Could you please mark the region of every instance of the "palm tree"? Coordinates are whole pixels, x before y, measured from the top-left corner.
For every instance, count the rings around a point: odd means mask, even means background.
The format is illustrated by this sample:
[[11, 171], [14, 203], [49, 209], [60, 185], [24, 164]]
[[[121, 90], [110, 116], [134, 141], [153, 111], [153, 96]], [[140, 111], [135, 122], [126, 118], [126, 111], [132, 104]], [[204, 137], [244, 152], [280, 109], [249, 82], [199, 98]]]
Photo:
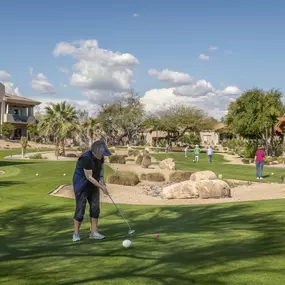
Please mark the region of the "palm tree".
[[39, 125], [39, 130], [40, 134], [46, 137], [52, 136], [54, 138], [54, 142], [56, 147], [56, 156], [65, 156], [65, 138], [73, 135], [79, 129], [78, 125], [78, 121], [77, 112], [74, 106], [68, 104], [64, 101], [57, 104], [53, 103], [49, 106], [45, 107], [45, 114]]
[[93, 144], [94, 136], [99, 129], [100, 129], [98, 120], [95, 119], [91, 117], [88, 117], [87, 121], [84, 124], [83, 122], [83, 127], [87, 132], [88, 137], [89, 141], [89, 145]]

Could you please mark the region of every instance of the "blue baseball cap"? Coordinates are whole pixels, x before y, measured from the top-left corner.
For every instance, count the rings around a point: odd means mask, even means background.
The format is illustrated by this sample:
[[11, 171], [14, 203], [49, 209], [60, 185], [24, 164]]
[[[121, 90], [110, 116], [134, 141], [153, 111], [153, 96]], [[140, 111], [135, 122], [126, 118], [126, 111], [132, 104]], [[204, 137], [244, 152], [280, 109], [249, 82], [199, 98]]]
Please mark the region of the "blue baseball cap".
[[97, 140], [99, 141], [96, 141], [92, 144], [91, 149], [94, 152], [99, 156], [103, 157], [104, 156], [111, 156], [111, 153], [106, 144], [105, 141], [101, 140]]

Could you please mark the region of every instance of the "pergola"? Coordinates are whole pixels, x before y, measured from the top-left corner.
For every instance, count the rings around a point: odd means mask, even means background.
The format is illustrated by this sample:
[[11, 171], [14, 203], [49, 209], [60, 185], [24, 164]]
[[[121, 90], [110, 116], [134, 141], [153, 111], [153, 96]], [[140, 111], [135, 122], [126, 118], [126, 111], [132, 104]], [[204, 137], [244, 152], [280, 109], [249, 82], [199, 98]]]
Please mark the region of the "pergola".
[[276, 118], [278, 119], [278, 123], [274, 126], [274, 129], [275, 133], [284, 134], [285, 132], [285, 114], [281, 117]]

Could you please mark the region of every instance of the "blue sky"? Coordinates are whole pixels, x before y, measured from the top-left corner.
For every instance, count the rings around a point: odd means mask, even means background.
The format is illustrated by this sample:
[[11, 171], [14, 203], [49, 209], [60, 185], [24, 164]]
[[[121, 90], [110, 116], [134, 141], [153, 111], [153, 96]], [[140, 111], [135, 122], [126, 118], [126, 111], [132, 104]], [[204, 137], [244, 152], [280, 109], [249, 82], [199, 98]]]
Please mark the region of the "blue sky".
[[[179, 0], [175, 1], [147, 0], [143, 1], [129, 0], [79, 1], [69, 0], [51, 1], [19, 0], [11, 0], [1, 3], [0, 25], [1, 29], [0, 52], [0, 80], [10, 83], [10, 89], [23, 96], [42, 99], [42, 101], [67, 99], [84, 102], [80, 106], [101, 104], [103, 98], [111, 102], [117, 94], [132, 88], [143, 97], [147, 94], [145, 102], [150, 107], [158, 102], [187, 102], [213, 112], [209, 100], [215, 102], [215, 115], [219, 116], [225, 111], [227, 104], [239, 96], [233, 90], [243, 91], [249, 88], [258, 87], [266, 89], [279, 88], [285, 92], [285, 58], [284, 54], [285, 38], [285, 1], [242, 0], [238, 1], [211, 0], [205, 1]], [[112, 52], [110, 59], [117, 52], [131, 55], [130, 62], [120, 61], [116, 67], [116, 74], [122, 74], [123, 78], [119, 78], [117, 83], [109, 81], [115, 71], [102, 58], [86, 56], [90, 51], [87, 46], [84, 55], [77, 56], [77, 52], [66, 52], [61, 49], [56, 57], [53, 52], [58, 44], [65, 42], [74, 47], [78, 40], [97, 40], [99, 44], [91, 47], [103, 51], [108, 50]], [[185, 85], [174, 80], [182, 73], [194, 78]], [[99, 67], [106, 80], [101, 76], [99, 82], [97, 69]], [[149, 69], [156, 69], [156, 75], [148, 75]], [[164, 72], [167, 78], [160, 76], [164, 69], [178, 74]], [[65, 68], [70, 71], [66, 75], [58, 69]], [[73, 66], [81, 62], [79, 70]], [[3, 71], [7, 72], [11, 76], [3, 76]], [[90, 64], [82, 66], [86, 59]], [[208, 50], [211, 45], [216, 50]], [[87, 77], [82, 82], [82, 75]], [[29, 75], [29, 67], [33, 71]], [[202, 59], [198, 58], [203, 53]], [[71, 79], [73, 72], [75, 77]]]

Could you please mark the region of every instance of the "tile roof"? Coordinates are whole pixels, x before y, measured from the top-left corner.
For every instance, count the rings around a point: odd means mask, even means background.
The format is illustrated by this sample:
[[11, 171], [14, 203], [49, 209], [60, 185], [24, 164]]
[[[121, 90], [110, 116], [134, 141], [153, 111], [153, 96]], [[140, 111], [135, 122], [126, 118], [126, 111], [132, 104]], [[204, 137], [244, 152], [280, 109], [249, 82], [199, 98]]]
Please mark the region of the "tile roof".
[[32, 104], [37, 105], [41, 104], [41, 102], [30, 99], [25, 97], [19, 96], [12, 94], [8, 94], [6, 93], [4, 97], [4, 100], [7, 101], [7, 98], [9, 102], [9, 99], [13, 101], [20, 101]]

